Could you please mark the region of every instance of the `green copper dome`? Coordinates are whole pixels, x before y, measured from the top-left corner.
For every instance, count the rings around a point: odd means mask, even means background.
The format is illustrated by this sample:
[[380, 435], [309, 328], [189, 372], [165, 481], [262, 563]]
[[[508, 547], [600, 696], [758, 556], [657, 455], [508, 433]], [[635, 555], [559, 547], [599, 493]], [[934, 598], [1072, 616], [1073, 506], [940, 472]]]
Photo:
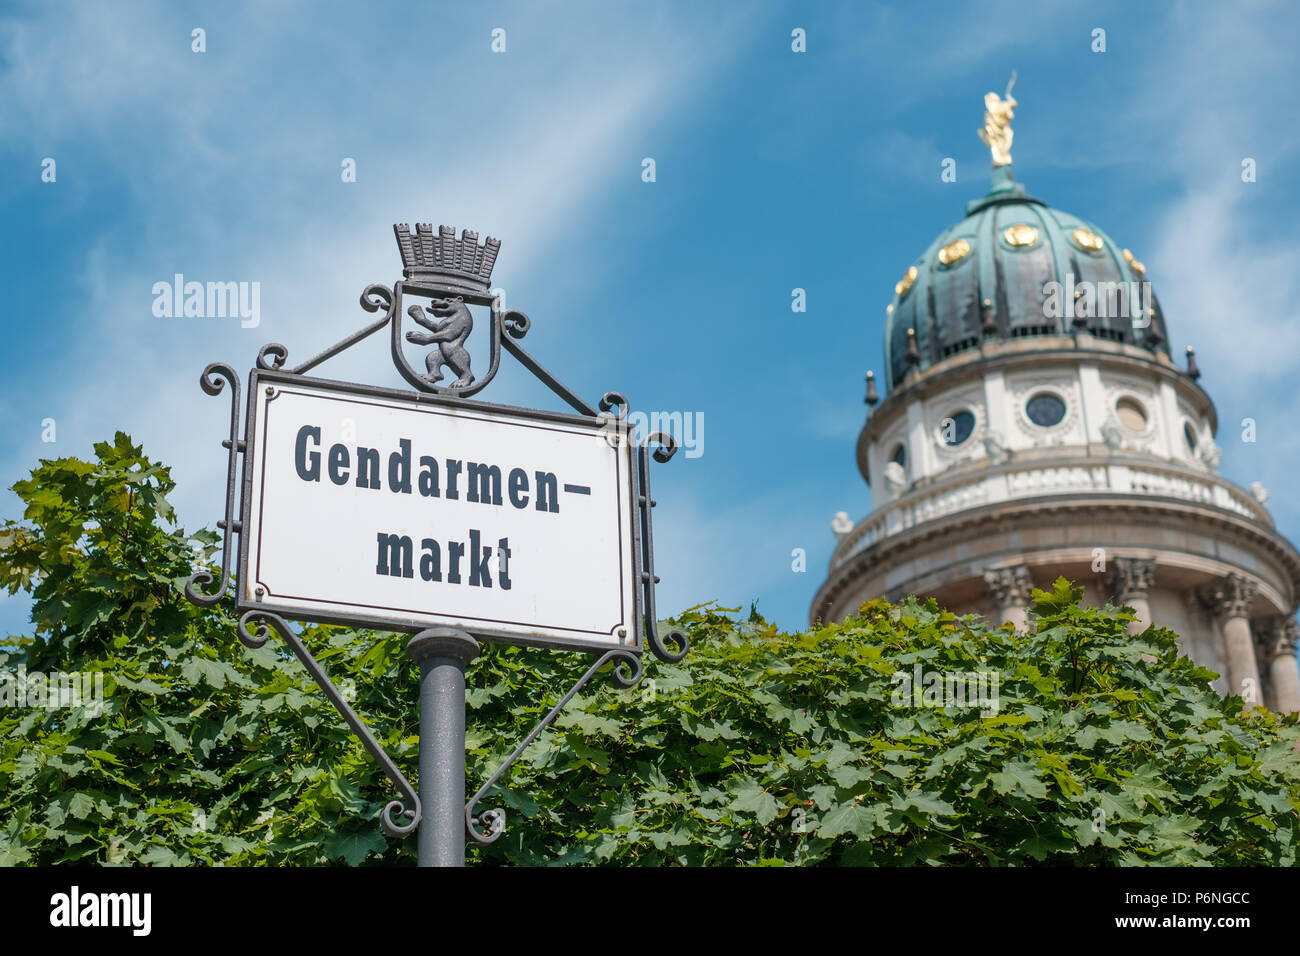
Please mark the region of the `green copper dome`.
[[[1144, 266], [1092, 223], [1027, 195], [1023, 186], [1013, 181], [1010, 164], [993, 168], [994, 186], [985, 197], [968, 203], [966, 218], [945, 230], [903, 274], [888, 312], [885, 333], [886, 381], [892, 390], [912, 368], [924, 369], [983, 342], [1029, 336], [1083, 333], [1168, 354], [1167, 330], [1161, 308], [1145, 280]], [[915, 346], [909, 342], [909, 330], [914, 330]]]

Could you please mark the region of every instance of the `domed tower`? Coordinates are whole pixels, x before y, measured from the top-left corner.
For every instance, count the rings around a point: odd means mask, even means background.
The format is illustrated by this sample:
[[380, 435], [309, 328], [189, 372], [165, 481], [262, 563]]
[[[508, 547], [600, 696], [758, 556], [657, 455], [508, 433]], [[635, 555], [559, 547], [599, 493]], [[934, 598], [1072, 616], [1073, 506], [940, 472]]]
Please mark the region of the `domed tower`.
[[1187, 656], [1222, 675], [1216, 687], [1282, 711], [1300, 710], [1295, 611], [1300, 597], [1300, 552], [1274, 528], [1258, 483], [1247, 492], [1218, 475], [1217, 416], [1189, 347], [1185, 369], [1172, 362], [1165, 318], [1140, 261], [1093, 223], [1033, 198], [1012, 176], [1010, 145], [1014, 98], [989, 93], [982, 137], [993, 153], [993, 187], [906, 268], [886, 311], [884, 399], [868, 374], [868, 416], [857, 443], [857, 466], [872, 489], [873, 511], [855, 525], [842, 513], [832, 526], [839, 540], [811, 609], [812, 620], [840, 621], [871, 597], [934, 596], [945, 608], [1024, 626], [1032, 587], [1048, 588], [1059, 574], [1082, 585], [1088, 602], [1127, 604], [1137, 612], [1139, 630], [1153, 622], [1179, 633]]

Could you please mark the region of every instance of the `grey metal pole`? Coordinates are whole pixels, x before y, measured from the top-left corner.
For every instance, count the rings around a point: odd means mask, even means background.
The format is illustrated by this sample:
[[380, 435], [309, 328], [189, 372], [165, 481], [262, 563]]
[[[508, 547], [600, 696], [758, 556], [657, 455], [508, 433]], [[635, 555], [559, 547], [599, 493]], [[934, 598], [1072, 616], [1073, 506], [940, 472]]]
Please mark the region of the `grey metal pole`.
[[434, 628], [418, 632], [407, 644], [407, 654], [421, 666], [420, 690], [419, 793], [423, 815], [418, 838], [418, 866], [463, 867], [465, 858], [465, 666], [479, 654], [479, 645], [467, 632], [451, 628]]

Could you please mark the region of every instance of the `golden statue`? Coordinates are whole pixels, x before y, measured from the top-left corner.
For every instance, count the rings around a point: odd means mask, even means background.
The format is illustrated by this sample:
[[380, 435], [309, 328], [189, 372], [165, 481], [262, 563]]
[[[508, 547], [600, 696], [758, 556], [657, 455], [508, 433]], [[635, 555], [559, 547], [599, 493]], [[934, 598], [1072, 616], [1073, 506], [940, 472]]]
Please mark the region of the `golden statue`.
[[993, 167], [1003, 166], [1012, 164], [1010, 152], [1013, 136], [1013, 131], [1010, 126], [1018, 103], [1010, 94], [1016, 80], [1016, 73], [1013, 71], [1003, 99], [993, 92], [986, 93], [984, 100], [986, 109], [983, 128], [979, 130], [979, 136], [991, 152]]

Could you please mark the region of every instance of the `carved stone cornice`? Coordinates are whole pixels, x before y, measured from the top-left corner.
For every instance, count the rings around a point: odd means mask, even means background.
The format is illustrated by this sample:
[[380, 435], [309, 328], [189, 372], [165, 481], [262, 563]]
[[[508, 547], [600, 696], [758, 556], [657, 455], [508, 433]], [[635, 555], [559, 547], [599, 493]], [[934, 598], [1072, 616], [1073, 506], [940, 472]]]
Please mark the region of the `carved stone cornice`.
[[1017, 566], [992, 569], [985, 572], [983, 576], [989, 592], [1000, 611], [1010, 607], [1027, 607], [1033, 590], [1033, 582], [1026, 565], [1021, 564]]
[[1218, 584], [1202, 589], [1198, 594], [1202, 603], [1208, 611], [1216, 616], [1227, 619], [1237, 617], [1248, 618], [1251, 605], [1259, 588], [1254, 582], [1239, 574], [1229, 573]]
[[1112, 560], [1108, 582], [1112, 598], [1117, 605], [1127, 604], [1135, 598], [1145, 599], [1155, 584], [1156, 560], [1152, 558], [1137, 558], [1117, 557]]
[[[975, 551], [988, 537], [991, 526], [1001, 534], [1060, 529], [1061, 546], [1039, 545], [1032, 548], [1035, 566], [1051, 564], [1058, 552], [1068, 550], [1066, 529], [1076, 528], [1083, 522], [1104, 522], [1125, 530], [1124, 550], [1157, 555], [1169, 549], [1169, 531], [1192, 532], [1188, 539], [1205, 543], [1189, 550], [1206, 569], [1217, 568], [1223, 575], [1236, 570], [1218, 555], [1239, 552], [1261, 567], [1261, 596], [1275, 608], [1293, 606], [1300, 591], [1300, 550], [1269, 525], [1195, 503], [1143, 496], [1073, 493], [993, 501], [913, 524], [903, 523], [897, 531], [874, 533], [859, 541], [870, 522], [862, 521], [844, 541], [812, 603], [812, 619], [840, 620], [865, 600], [884, 593], [884, 570], [964, 545]], [[971, 571], [972, 557], [948, 560], [926, 581], [931, 593], [938, 593], [950, 582], [982, 578], [983, 560], [978, 574]], [[1019, 545], [1014, 552], [1001, 550], [985, 559], [988, 565], [1029, 553]], [[906, 592], [912, 581], [890, 582]], [[1206, 612], [1198, 598], [1194, 598], [1198, 612]], [[1183, 553], [1186, 544], [1172, 550]]]

